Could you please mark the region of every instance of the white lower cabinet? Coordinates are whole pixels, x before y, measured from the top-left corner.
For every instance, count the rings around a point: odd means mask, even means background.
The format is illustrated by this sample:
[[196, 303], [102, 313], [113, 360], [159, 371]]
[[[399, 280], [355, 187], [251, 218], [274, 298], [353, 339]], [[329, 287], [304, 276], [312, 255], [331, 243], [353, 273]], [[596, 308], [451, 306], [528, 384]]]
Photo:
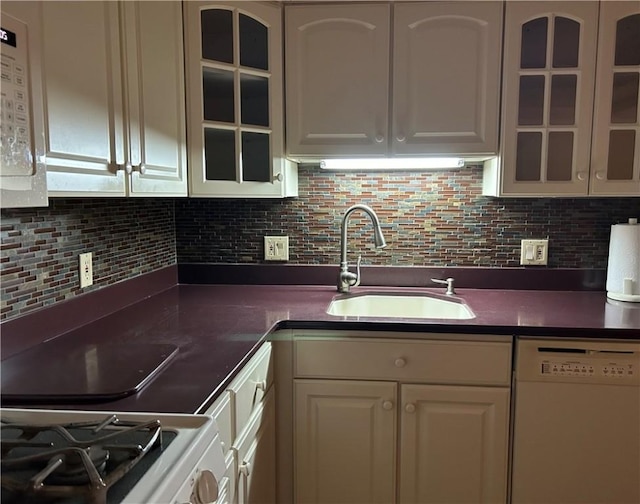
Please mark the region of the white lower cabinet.
[[506, 388], [418, 385], [401, 385], [400, 438], [400, 460], [399, 503], [506, 503], [506, 481], [509, 405], [510, 390]]
[[224, 451], [227, 470], [224, 477], [219, 483], [222, 489], [219, 499], [215, 504], [276, 504], [275, 492], [276, 484], [275, 386], [273, 386], [273, 362], [271, 348], [271, 343], [264, 343], [261, 347], [239, 372], [226, 389], [204, 413], [212, 416], [217, 422]]
[[294, 384], [295, 396], [295, 468], [296, 478], [295, 503], [328, 503], [345, 502], [389, 503], [394, 501], [395, 492], [396, 398], [396, 384], [386, 382], [333, 380], [296, 380]]
[[424, 339], [403, 339], [321, 336], [317, 334], [294, 336], [293, 365], [294, 387], [294, 503], [337, 503], [507, 503], [508, 448], [511, 368], [511, 341], [497, 337], [466, 337], [462, 335], [424, 335]]

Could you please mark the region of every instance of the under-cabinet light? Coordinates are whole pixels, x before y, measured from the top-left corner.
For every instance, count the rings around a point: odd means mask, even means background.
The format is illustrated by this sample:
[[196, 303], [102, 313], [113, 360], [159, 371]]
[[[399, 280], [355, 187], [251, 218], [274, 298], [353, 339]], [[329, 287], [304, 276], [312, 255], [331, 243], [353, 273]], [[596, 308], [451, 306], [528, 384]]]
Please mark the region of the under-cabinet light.
[[320, 162], [320, 168], [330, 170], [382, 170], [393, 169], [426, 170], [458, 168], [464, 166], [464, 159], [460, 158], [435, 158], [426, 157], [422, 158], [346, 158], [326, 159]]

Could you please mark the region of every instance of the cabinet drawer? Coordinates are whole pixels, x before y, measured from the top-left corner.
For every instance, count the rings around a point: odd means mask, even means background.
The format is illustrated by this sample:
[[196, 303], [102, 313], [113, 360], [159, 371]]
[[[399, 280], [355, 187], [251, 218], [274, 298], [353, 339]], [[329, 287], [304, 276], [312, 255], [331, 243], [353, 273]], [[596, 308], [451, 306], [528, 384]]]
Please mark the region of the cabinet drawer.
[[230, 392], [224, 391], [213, 404], [203, 413], [215, 419], [219, 429], [219, 433], [225, 454], [230, 449], [235, 436], [234, 429]]
[[234, 414], [234, 437], [239, 436], [241, 432], [246, 425], [253, 411], [263, 400], [266, 393], [273, 383], [273, 364], [271, 356], [271, 343], [265, 343], [251, 359], [229, 386], [227, 390], [231, 393], [231, 397]]
[[364, 338], [339, 339], [320, 339], [315, 337], [296, 339], [294, 345], [294, 373], [295, 377], [389, 380], [408, 382], [458, 384], [509, 385], [511, 376], [511, 344], [507, 342], [420, 340], [388, 340]]

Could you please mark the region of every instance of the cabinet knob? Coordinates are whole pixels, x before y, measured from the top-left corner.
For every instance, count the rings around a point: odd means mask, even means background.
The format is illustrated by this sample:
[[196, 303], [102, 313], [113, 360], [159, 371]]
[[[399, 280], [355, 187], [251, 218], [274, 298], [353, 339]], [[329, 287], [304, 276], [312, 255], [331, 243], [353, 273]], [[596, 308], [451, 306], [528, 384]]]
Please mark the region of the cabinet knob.
[[398, 135], [396, 138], [397, 141], [401, 143], [405, 142], [406, 138], [404, 135]]
[[251, 464], [247, 462], [243, 462], [240, 466], [238, 470], [240, 475], [241, 475], [245, 478], [248, 478], [249, 475], [251, 470]]
[[383, 400], [382, 406], [384, 410], [389, 411], [393, 409], [393, 402], [388, 400], [384, 401]]
[[218, 499], [219, 493], [219, 486], [213, 473], [209, 470], [203, 470], [195, 483], [192, 497], [195, 504], [212, 504]]
[[263, 380], [261, 381], [256, 382], [256, 389], [263, 391], [263, 392], [266, 391], [267, 387], [266, 381]]
[[142, 164], [138, 165], [137, 170], [141, 173], [139, 174], [144, 174], [146, 171], [146, 165], [144, 163], [140, 163]]
[[416, 407], [415, 404], [411, 403], [407, 403], [405, 407], [405, 411], [408, 413], [413, 413], [416, 411]]
[[126, 162], [125, 167], [125, 171], [127, 174], [131, 174], [133, 170], [133, 166], [132, 166], [131, 162]]
[[606, 174], [604, 171], [600, 170], [601, 171], [596, 171], [595, 176], [597, 180], [606, 180]]
[[397, 358], [394, 363], [396, 367], [401, 368], [405, 367], [406, 363], [406, 360], [403, 358]]
[[582, 171], [581, 172], [577, 172], [577, 179], [580, 181], [582, 181], [586, 180], [586, 173]]
[[275, 181], [282, 182], [283, 180], [283, 174], [281, 172], [274, 175], [273, 179], [274, 183]]
[[375, 138], [375, 142], [378, 143], [382, 143], [384, 140], [384, 136], [382, 135], [377, 135]]

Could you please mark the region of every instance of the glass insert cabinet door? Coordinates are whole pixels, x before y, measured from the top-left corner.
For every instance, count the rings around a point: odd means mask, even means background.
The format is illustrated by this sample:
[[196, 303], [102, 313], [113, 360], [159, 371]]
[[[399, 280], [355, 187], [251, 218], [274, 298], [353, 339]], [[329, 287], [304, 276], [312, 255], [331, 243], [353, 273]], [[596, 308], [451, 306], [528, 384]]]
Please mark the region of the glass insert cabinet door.
[[503, 189], [505, 193], [529, 195], [585, 195], [588, 191], [590, 151], [598, 9], [598, 2], [507, 2], [505, 43], [503, 145]]
[[640, 196], [640, 2], [602, 2], [600, 14], [600, 45], [598, 51], [598, 71], [596, 84], [592, 163], [591, 170], [590, 193], [598, 195], [627, 195]]
[[281, 7], [251, 2], [235, 2], [210, 4], [202, 2], [185, 2], [185, 14], [188, 43], [188, 59], [189, 93], [188, 97], [190, 154], [190, 181], [192, 195], [251, 196], [279, 196], [282, 180], [282, 106]]

